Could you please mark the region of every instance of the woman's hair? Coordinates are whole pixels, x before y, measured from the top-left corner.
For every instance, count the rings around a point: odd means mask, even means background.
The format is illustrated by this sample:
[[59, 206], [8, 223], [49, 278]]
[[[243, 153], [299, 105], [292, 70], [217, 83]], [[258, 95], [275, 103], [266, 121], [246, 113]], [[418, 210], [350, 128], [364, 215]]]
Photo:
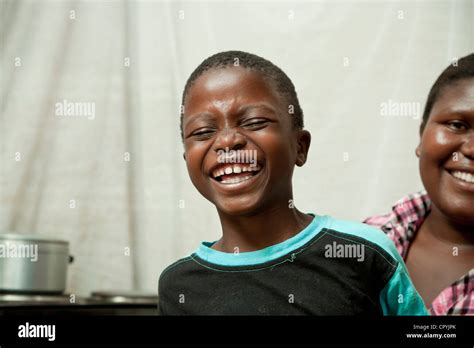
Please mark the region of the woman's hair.
[[441, 74], [434, 83], [428, 95], [428, 96], [423, 115], [422, 122], [420, 126], [420, 135], [423, 131], [429, 118], [431, 111], [436, 101], [442, 93], [445, 87], [453, 84], [462, 79], [470, 78], [474, 78], [474, 53], [466, 56], [460, 59], [455, 63], [450, 64]]

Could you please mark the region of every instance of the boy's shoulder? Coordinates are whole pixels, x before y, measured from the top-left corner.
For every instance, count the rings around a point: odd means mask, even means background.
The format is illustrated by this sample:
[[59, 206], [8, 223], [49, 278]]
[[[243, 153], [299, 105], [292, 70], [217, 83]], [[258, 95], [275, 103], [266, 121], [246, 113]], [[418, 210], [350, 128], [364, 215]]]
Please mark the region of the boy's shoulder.
[[399, 261], [400, 257], [392, 240], [382, 231], [376, 228], [361, 222], [351, 221], [329, 217], [326, 229], [340, 233], [349, 235], [360, 241], [365, 243], [382, 250], [396, 260]]
[[[364, 244], [376, 249], [386, 255], [388, 254], [390, 259], [394, 261], [400, 261], [400, 257], [392, 240], [389, 239], [383, 231], [364, 223], [339, 219], [327, 215], [318, 217], [324, 222], [319, 227], [324, 230], [325, 234], [329, 234], [339, 239], [345, 238], [356, 242]], [[172, 279], [196, 266], [196, 262], [199, 262], [195, 258], [196, 254], [195, 253], [179, 259], [168, 266], [163, 270], [160, 276], [160, 283]]]
[[[382, 231], [363, 223], [338, 219], [327, 215], [323, 217], [319, 216], [322, 222], [319, 226], [318, 230], [326, 235], [326, 242], [338, 242], [351, 244], [356, 243], [365, 245], [367, 254], [378, 254], [377, 258], [384, 259], [388, 262], [390, 268], [394, 268], [402, 260], [393, 243]], [[181, 283], [181, 278], [190, 273], [194, 273], [196, 267], [201, 268], [200, 266], [207, 268], [196, 259], [196, 253], [195, 253], [179, 259], [168, 266], [163, 270], [159, 278], [159, 285]]]
[[336, 231], [336, 235], [341, 234], [364, 242], [371, 250], [376, 259], [382, 262], [375, 262], [377, 272], [383, 271], [379, 274], [383, 281], [384, 285], [380, 293], [380, 300], [384, 315], [428, 315], [427, 309], [412, 283], [405, 265], [393, 242], [383, 231], [362, 223], [334, 219], [330, 219], [332, 220], [327, 228], [331, 231]]
[[185, 268], [189, 267], [189, 263], [193, 261], [193, 255], [188, 255], [190, 256], [184, 257], [174, 262], [168, 266], [162, 271], [160, 276], [159, 283], [161, 284], [166, 281], [173, 278], [173, 276], [179, 273]]

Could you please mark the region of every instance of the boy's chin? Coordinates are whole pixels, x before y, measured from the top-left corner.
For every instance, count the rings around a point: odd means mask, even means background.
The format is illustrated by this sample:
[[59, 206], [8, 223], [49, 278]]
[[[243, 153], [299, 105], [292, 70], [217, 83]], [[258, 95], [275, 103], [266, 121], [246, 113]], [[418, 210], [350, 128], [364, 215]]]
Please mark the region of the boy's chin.
[[238, 200], [234, 200], [234, 202], [220, 202], [214, 203], [219, 214], [224, 214], [230, 216], [250, 216], [254, 215], [258, 212], [258, 208], [257, 204], [249, 202], [243, 203], [245, 202], [239, 202]]

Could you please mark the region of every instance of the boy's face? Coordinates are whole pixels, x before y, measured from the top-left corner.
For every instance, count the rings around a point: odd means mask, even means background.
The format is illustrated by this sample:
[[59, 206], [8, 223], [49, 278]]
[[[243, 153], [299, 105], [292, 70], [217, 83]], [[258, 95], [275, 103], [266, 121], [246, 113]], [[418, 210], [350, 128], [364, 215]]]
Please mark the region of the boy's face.
[[253, 215], [276, 204], [289, 201], [293, 195], [291, 182], [294, 165], [304, 165], [310, 141], [310, 134], [306, 131], [294, 129], [291, 117], [288, 113], [288, 104], [259, 73], [240, 67], [228, 67], [226, 68], [212, 69], [202, 74], [188, 91], [185, 99], [183, 123], [185, 158], [191, 180], [201, 194], [215, 205], [219, 211], [232, 215]]
[[420, 172], [423, 183], [434, 205], [445, 215], [457, 223], [470, 226], [474, 226], [474, 78], [459, 80], [459, 81], [445, 87], [434, 105], [422, 135], [417, 151], [419, 159]]

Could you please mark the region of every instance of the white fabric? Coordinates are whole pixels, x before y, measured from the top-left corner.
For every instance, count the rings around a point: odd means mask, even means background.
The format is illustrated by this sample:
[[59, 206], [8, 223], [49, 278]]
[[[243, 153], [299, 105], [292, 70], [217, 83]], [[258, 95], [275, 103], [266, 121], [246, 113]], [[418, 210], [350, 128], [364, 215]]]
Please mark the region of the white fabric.
[[[429, 89], [437, 76], [453, 59], [473, 52], [474, 1], [385, 2], [333, 1], [309, 2], [217, 2], [1, 1], [1, 185], [0, 232], [12, 231], [59, 237], [70, 241], [75, 262], [70, 269], [68, 291], [79, 294], [101, 289], [156, 291], [158, 275], [166, 265], [194, 250], [201, 240], [216, 240], [220, 235], [220, 226], [214, 207], [195, 191], [187, 175], [178, 128], [181, 92], [187, 77], [202, 60], [216, 52], [233, 49], [251, 52], [267, 58], [282, 68], [294, 81], [305, 116], [305, 125], [313, 135], [308, 164], [295, 170], [294, 189], [296, 206], [303, 211], [359, 220], [371, 214], [388, 211], [392, 203], [404, 194], [421, 188], [415, 154], [420, 118], [381, 115], [381, 103], [416, 102], [422, 108]], [[64, 101], [95, 103], [95, 119], [55, 115], [55, 104]], [[124, 66], [126, 56], [130, 58], [130, 67]], [[130, 161], [123, 160], [126, 152], [130, 153]]]

